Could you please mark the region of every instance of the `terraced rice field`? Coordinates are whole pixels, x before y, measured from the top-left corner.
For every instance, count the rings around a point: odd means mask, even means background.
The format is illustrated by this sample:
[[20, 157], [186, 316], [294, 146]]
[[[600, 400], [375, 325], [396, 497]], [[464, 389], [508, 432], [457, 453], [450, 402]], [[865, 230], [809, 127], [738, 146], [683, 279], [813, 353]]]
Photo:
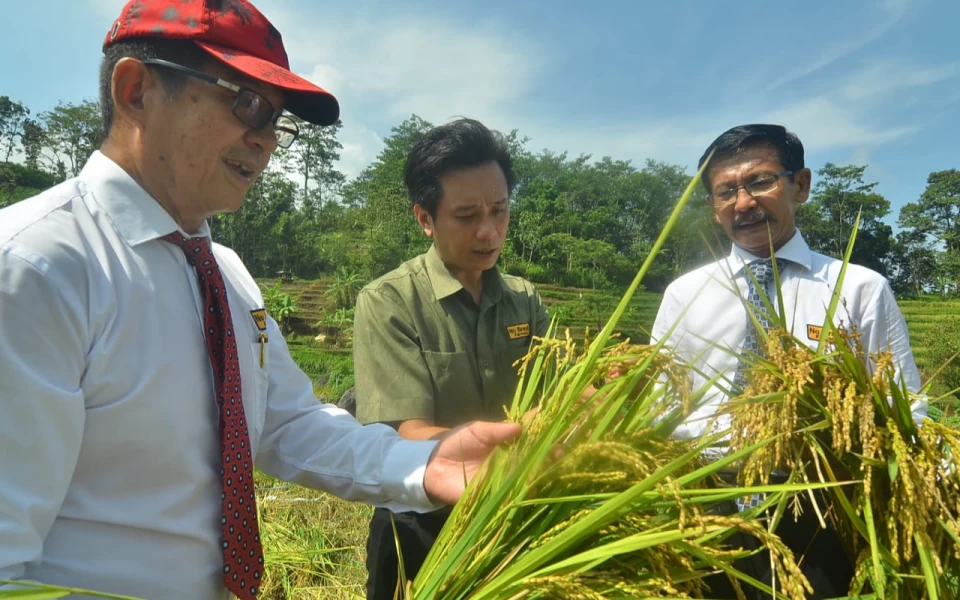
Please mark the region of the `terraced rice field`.
[[[551, 313], [558, 316], [562, 327], [568, 327], [575, 338], [582, 338], [586, 328], [595, 333], [618, 303], [621, 295], [612, 291], [569, 288], [540, 283], [537, 288]], [[301, 281], [282, 285], [281, 289], [293, 296], [298, 310], [291, 322], [291, 348], [308, 373], [313, 376], [321, 375], [325, 362], [313, 355], [319, 350], [310, 338], [317, 334], [315, 324], [324, 316], [324, 309], [330, 310], [330, 300], [324, 295], [331, 282], [327, 278], [311, 281]], [[904, 300], [899, 303], [907, 321], [915, 356], [920, 367], [928, 375], [940, 365], [929, 364], [927, 344], [938, 331], [937, 323], [952, 317], [960, 317], [960, 300], [923, 299], [919, 300]], [[647, 343], [662, 295], [650, 292], [640, 292], [634, 297], [621, 323], [622, 334], [639, 343]], [[264, 286], [273, 285], [273, 280], [262, 280]], [[341, 351], [341, 355], [349, 356], [349, 352]]]
[[929, 360], [927, 345], [938, 333], [938, 323], [942, 322], [947, 319], [960, 317], [960, 300], [942, 301], [932, 299], [930, 300], [906, 300], [899, 303], [907, 322], [915, 357], [922, 370], [932, 373], [939, 365], [928, 364]]

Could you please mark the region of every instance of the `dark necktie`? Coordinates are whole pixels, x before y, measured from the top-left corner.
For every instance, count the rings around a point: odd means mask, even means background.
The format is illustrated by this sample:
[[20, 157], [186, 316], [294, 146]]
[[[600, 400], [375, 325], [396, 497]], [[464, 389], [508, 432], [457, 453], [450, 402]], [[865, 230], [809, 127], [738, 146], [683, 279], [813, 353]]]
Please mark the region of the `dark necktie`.
[[203, 295], [204, 333], [214, 378], [216, 400], [219, 410], [219, 429], [221, 453], [220, 477], [221, 481], [223, 576], [225, 586], [241, 600], [254, 599], [259, 589], [263, 570], [263, 556], [258, 524], [253, 477], [253, 462], [248, 430], [242, 400], [242, 391], [237, 345], [223, 277], [206, 237], [187, 238], [176, 232], [162, 238], [182, 248], [188, 262], [197, 272], [200, 290]]

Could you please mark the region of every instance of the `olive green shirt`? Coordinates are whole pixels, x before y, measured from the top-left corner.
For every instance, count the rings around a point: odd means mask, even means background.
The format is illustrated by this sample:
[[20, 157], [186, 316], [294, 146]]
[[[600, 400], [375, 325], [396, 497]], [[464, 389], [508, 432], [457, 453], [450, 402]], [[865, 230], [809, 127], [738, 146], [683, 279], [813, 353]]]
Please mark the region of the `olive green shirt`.
[[532, 284], [521, 278], [502, 274], [495, 268], [485, 272], [480, 306], [444, 265], [434, 246], [428, 251], [364, 287], [357, 299], [354, 324], [354, 355], [358, 421], [365, 423], [402, 421], [412, 419], [433, 420], [438, 426], [453, 427], [472, 420], [503, 420], [518, 383], [517, 369], [511, 365], [528, 352], [533, 335], [544, 336], [549, 326], [549, 315]]

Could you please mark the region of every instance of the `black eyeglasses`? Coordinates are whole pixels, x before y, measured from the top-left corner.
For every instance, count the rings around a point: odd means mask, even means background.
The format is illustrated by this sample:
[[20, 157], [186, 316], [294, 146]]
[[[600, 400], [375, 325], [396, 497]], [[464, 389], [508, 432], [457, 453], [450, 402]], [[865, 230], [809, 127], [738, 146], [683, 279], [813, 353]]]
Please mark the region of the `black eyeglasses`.
[[168, 61], [157, 59], [149, 59], [141, 62], [147, 65], [166, 67], [203, 80], [227, 89], [237, 94], [232, 110], [235, 117], [246, 126], [254, 130], [259, 130], [271, 123], [273, 123], [278, 146], [282, 148], [290, 148], [299, 134], [299, 128], [296, 122], [289, 117], [276, 110], [267, 98], [252, 89], [241, 87], [205, 73]]
[[794, 175], [792, 170], [785, 170], [778, 173], [763, 173], [756, 176], [746, 183], [741, 186], [723, 188], [707, 196], [708, 201], [715, 206], [723, 206], [728, 204], [735, 200], [740, 190], [743, 189], [752, 197], [760, 196], [772, 193], [779, 187], [779, 179], [784, 176]]

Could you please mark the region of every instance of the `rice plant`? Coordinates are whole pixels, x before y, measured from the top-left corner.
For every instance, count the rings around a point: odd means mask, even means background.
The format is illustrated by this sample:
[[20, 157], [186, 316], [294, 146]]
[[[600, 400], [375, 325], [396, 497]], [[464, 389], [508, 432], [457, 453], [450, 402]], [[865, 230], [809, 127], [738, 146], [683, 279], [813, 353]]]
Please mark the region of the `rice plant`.
[[[748, 447], [757, 437], [777, 439], [748, 456], [740, 472], [741, 485], [764, 481], [775, 468], [793, 472], [803, 481], [829, 483], [857, 480], [858, 486], [831, 487], [827, 506], [814, 505], [821, 522], [831, 521], [843, 537], [844, 547], [857, 572], [849, 594], [873, 593], [877, 598], [958, 598], [957, 577], [960, 572], [960, 471], [956, 470], [960, 449], [960, 431], [948, 423], [926, 418], [918, 425], [911, 414], [913, 403], [925, 401], [924, 394], [911, 394], [896, 378], [895, 357], [886, 351], [867, 355], [855, 326], [837, 327], [833, 318], [840, 305], [841, 274], [824, 327], [822, 341], [815, 351], [793, 336], [781, 308], [765, 307], [775, 326], [767, 335], [765, 357], [755, 357], [745, 393], [727, 405], [733, 421], [732, 450]], [[855, 227], [847, 252], [847, 261], [855, 241]], [[947, 395], [930, 401], [934, 405], [950, 399]]]

